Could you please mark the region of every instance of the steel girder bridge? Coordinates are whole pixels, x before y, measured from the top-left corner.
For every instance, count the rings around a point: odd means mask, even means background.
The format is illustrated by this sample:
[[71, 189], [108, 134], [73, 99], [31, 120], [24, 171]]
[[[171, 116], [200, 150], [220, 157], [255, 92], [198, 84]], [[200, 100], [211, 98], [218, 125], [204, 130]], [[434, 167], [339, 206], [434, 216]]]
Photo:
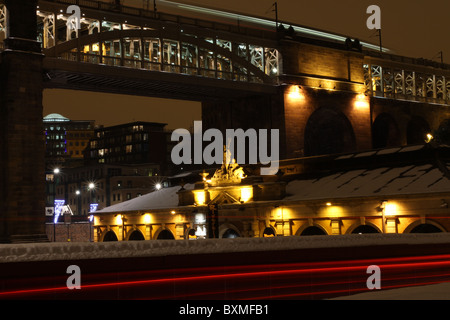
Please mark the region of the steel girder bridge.
[[[273, 32], [262, 31], [249, 35], [246, 28], [231, 30], [229, 25], [211, 22], [141, 9], [92, 0], [50, 0], [39, 1], [36, 9], [38, 28], [38, 40], [41, 44], [44, 56], [45, 87], [90, 90], [119, 93], [198, 100], [219, 99], [226, 97], [239, 97], [251, 94], [273, 93], [282, 67], [280, 53], [276, 48], [277, 42]], [[0, 26], [4, 39], [7, 34], [7, 17], [5, 5], [0, 5]], [[76, 20], [71, 18], [72, 12], [66, 13], [69, 5], [78, 5], [81, 10], [80, 28], [77, 29]]]
[[[283, 63], [274, 21], [160, 0], [158, 5], [183, 15], [170, 14], [149, 9], [148, 1], [144, 1], [144, 8], [122, 6], [113, 1], [83, 0], [40, 0], [36, 9], [38, 28], [38, 40], [41, 44], [44, 55], [45, 87], [88, 90], [194, 100], [220, 99], [233, 97], [237, 98], [257, 94], [275, 94], [277, 85], [283, 82]], [[365, 79], [366, 94], [377, 97], [445, 104], [450, 104], [450, 70], [418, 60], [391, 55], [386, 48], [382, 58], [373, 54], [379, 47], [368, 43], [362, 43], [366, 49], [363, 68]], [[346, 37], [298, 26], [292, 29], [299, 34], [332, 42], [345, 42]], [[0, 4], [0, 40], [7, 37], [7, 17], [5, 5]], [[81, 10], [79, 29], [67, 8], [71, 5], [78, 5]]]

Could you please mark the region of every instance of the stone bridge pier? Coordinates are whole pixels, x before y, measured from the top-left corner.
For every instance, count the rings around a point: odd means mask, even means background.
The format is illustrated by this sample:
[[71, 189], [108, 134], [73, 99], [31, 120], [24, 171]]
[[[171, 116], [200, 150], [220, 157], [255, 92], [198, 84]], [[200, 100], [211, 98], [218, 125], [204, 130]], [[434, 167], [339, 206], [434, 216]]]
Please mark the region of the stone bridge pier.
[[42, 100], [42, 64], [43, 58], [39, 42], [36, 41], [37, 35], [36, 10], [37, 0], [5, 0], [8, 10], [6, 38], [4, 42], [5, 47], [1, 54], [0, 71], [0, 131], [0, 243], [48, 241], [45, 234], [44, 171], [44, 142], [42, 122], [43, 111]]

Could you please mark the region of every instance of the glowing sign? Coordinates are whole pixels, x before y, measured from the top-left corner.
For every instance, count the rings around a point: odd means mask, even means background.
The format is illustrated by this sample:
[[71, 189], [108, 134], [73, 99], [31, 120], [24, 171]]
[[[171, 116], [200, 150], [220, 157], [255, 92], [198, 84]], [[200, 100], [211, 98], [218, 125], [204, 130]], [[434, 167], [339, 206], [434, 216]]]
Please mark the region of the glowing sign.
[[55, 199], [54, 202], [54, 223], [57, 223], [58, 221], [59, 216], [61, 215], [62, 209], [65, 204], [65, 200], [59, 200]]
[[98, 208], [98, 204], [96, 203], [91, 203], [90, 206], [90, 211], [88, 212], [95, 212], [97, 209]]

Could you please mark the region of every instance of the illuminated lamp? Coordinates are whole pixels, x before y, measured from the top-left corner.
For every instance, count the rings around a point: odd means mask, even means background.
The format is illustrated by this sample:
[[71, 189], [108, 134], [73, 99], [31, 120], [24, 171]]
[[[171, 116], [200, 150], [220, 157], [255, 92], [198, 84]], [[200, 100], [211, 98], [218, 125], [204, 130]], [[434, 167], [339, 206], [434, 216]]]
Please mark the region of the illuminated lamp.
[[252, 198], [253, 194], [253, 189], [250, 187], [244, 187], [242, 188], [241, 189], [241, 195], [240, 199], [242, 203], [244, 203], [248, 201]]
[[359, 109], [367, 108], [369, 107], [369, 103], [368, 102], [365, 94], [363, 93], [358, 95], [357, 96], [355, 100], [354, 105], [354, 106]]
[[115, 221], [117, 225], [121, 225], [123, 222], [123, 215], [121, 214], [116, 214], [115, 217], [116, 218]]
[[289, 92], [288, 95], [289, 99], [296, 100], [304, 100], [305, 98], [304, 94], [301, 89], [301, 86], [298, 86], [294, 85], [296, 86], [292, 86], [289, 88]]
[[198, 205], [204, 205], [206, 201], [206, 198], [205, 191], [201, 190], [201, 191], [194, 192], [195, 198], [195, 204]]
[[147, 213], [145, 215], [144, 213], [143, 220], [144, 224], [150, 224], [151, 222], [151, 215]]
[[385, 203], [384, 210], [385, 215], [395, 215], [397, 212], [397, 208], [396, 204], [390, 203]]

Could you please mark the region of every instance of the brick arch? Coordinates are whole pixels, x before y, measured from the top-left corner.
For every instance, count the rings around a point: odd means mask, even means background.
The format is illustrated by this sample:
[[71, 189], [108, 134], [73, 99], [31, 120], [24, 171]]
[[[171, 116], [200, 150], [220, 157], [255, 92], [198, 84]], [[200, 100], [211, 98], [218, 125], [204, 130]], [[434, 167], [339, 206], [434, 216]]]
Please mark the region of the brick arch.
[[327, 107], [323, 107], [314, 111], [310, 116], [305, 126], [304, 139], [304, 148], [306, 156], [311, 156], [329, 154], [335, 154], [339, 153], [352, 152], [356, 150], [356, 139], [352, 125], [346, 116], [340, 111]]
[[389, 147], [397, 146], [401, 145], [401, 137], [399, 128], [397, 123], [393, 116], [387, 113], [380, 113], [376, 118], [372, 125], [372, 145], [374, 149]]
[[430, 127], [427, 121], [421, 117], [419, 116], [413, 116], [410, 120], [407, 125], [407, 144], [421, 144], [425, 142], [426, 137], [427, 133], [430, 133]]
[[447, 118], [440, 123], [438, 128], [434, 134], [435, 138], [438, 143], [443, 143], [449, 145], [450, 145], [450, 118]]

